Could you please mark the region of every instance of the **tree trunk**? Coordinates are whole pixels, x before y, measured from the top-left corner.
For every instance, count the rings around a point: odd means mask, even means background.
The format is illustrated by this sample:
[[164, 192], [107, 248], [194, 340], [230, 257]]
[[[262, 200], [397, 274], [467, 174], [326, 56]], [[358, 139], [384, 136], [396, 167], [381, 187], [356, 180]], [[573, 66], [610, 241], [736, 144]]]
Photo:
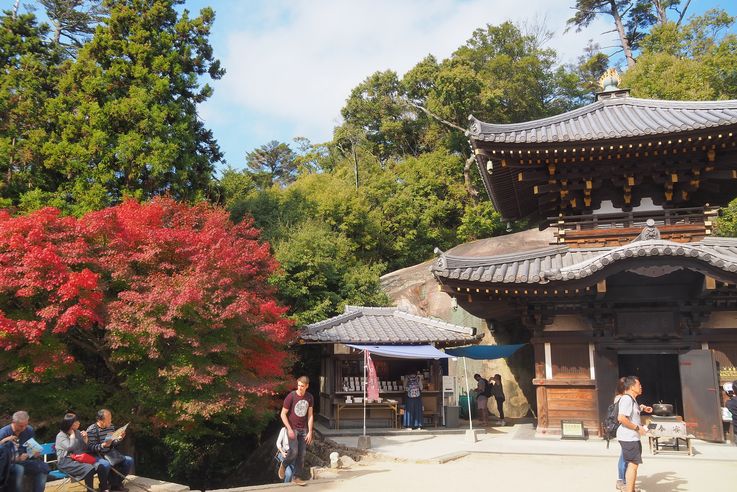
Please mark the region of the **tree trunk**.
[[471, 155], [465, 162], [464, 169], [464, 181], [465, 187], [469, 196], [474, 203], [476, 203], [478, 196], [478, 192], [473, 185], [471, 174], [471, 168], [475, 160], [475, 156]]
[[356, 190], [358, 190], [359, 186], [359, 171], [358, 160], [355, 148], [355, 142], [351, 142], [352, 155], [353, 157], [354, 163], [355, 185]]
[[666, 8], [662, 0], [655, 0], [653, 2], [656, 12], [656, 16], [658, 17], [658, 21], [661, 26], [667, 22], [667, 17]]
[[616, 0], [609, 0], [612, 16], [615, 22], [616, 29], [619, 36], [624, 53], [627, 60], [628, 68], [635, 66], [635, 60], [629, 43], [626, 36], [623, 22], [617, 7]]
[[61, 29], [61, 23], [58, 19], [54, 21], [54, 44], [57, 45], [60, 43]]
[[677, 26], [680, 26], [685, 16], [687, 10], [691, 2], [691, 0], [687, 0], [687, 1], [682, 11], [679, 12], [679, 18], [677, 22]]
[[7, 171], [6, 182], [9, 187], [10, 183], [12, 176], [12, 171], [14, 163], [14, 149], [16, 140], [13, 136], [11, 147], [13, 150], [11, 153]]

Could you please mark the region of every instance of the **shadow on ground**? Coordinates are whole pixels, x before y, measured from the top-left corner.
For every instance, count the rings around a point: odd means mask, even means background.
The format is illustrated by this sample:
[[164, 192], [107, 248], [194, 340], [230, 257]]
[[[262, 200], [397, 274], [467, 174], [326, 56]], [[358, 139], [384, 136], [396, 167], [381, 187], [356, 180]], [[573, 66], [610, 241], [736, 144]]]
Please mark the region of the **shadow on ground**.
[[688, 481], [682, 478], [675, 472], [668, 471], [649, 475], [645, 475], [638, 477], [639, 486], [646, 492], [671, 492], [688, 491]]

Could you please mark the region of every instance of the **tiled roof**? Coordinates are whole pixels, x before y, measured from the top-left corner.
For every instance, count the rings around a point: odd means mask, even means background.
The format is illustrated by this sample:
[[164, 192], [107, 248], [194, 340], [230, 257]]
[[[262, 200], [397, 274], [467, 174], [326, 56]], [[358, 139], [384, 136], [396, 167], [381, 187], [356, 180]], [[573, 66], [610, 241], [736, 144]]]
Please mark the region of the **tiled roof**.
[[413, 315], [394, 307], [382, 308], [347, 306], [345, 313], [320, 322], [308, 325], [303, 329], [300, 335], [303, 340], [308, 342], [329, 343], [390, 344], [413, 344], [440, 343], [444, 345], [462, 345], [475, 342], [481, 338], [475, 334], [475, 329], [457, 325], [434, 319]]
[[572, 249], [567, 246], [557, 246], [520, 253], [488, 257], [463, 257], [440, 254], [432, 268], [433, 275], [445, 279], [491, 283], [532, 284], [579, 279], [587, 277], [615, 262], [626, 259], [640, 257], [676, 257], [691, 258], [731, 273], [737, 272], [737, 238], [709, 238], [695, 243], [678, 243], [665, 240], [649, 240], [635, 241], [626, 245], [608, 248]]
[[493, 124], [482, 122], [470, 115], [469, 135], [472, 139], [497, 143], [518, 144], [564, 142], [577, 142], [682, 132], [720, 126], [737, 124], [737, 100], [707, 101], [669, 101], [633, 98], [628, 96], [604, 99], [570, 112], [547, 118], [515, 124]]

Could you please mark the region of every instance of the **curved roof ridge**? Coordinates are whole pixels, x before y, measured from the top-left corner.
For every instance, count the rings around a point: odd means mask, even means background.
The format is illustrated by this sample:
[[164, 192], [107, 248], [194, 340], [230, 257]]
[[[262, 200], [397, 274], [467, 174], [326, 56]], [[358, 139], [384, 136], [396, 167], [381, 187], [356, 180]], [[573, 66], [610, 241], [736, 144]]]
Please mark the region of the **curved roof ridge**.
[[[731, 114], [730, 110], [737, 112], [737, 99], [712, 101], [681, 101], [619, 97], [621, 98], [604, 99], [561, 114], [530, 121], [506, 124], [487, 123], [469, 115], [470, 126], [467, 135], [479, 137], [485, 135], [513, 134], [516, 132], [538, 130], [542, 128], [555, 126], [568, 121], [573, 121], [588, 116], [589, 118], [605, 108], [623, 106], [637, 108], [652, 108], [659, 113], [658, 118], [644, 125], [655, 133], [677, 130], [685, 131], [691, 128], [707, 128], [730, 122], [737, 124], [737, 114]], [[559, 138], [559, 131], [546, 132], [543, 138], [525, 138], [521, 135], [516, 138], [506, 135], [500, 141], [521, 143], [539, 143], [571, 140], [570, 136], [566, 134], [563, 139]], [[717, 109], [721, 114], [717, 116], [712, 114], [709, 120], [697, 124], [685, 121], [678, 113], [685, 111], [712, 111]], [[594, 132], [583, 132], [596, 134], [599, 138], [615, 127], [626, 127], [622, 125], [612, 125], [611, 117], [603, 116], [607, 121], [607, 127]], [[666, 117], [672, 113], [680, 123], [676, 125]], [[652, 119], [652, 115], [648, 115], [648, 119]], [[626, 115], [630, 118], [634, 115]]]
[[[594, 257], [588, 258], [581, 262], [543, 273], [546, 278], [557, 280], [566, 280], [586, 277], [612, 263], [629, 258], [648, 256], [681, 256], [694, 258], [713, 266], [733, 273], [737, 271], [737, 256], [729, 256], [710, 248], [705, 250], [703, 243], [681, 243], [665, 240], [641, 240], [613, 248]], [[632, 250], [637, 250], [634, 255]]]
[[475, 266], [487, 266], [505, 263], [512, 261], [520, 261], [567, 252], [571, 249], [566, 245], [555, 245], [549, 247], [517, 253], [509, 253], [500, 255], [486, 256], [456, 256], [443, 253], [438, 257], [438, 261], [434, 264], [432, 268], [440, 267], [443, 268], [452, 268], [451, 263], [462, 265], [467, 263], [471, 263]]
[[441, 255], [432, 270], [434, 276], [439, 279], [443, 278], [452, 281], [477, 281], [493, 283], [521, 283], [525, 284], [552, 281], [563, 281], [588, 277], [614, 263], [638, 258], [653, 257], [681, 257], [685, 259], [700, 261], [707, 265], [732, 274], [737, 274], [737, 238], [708, 238], [699, 242], [681, 243], [662, 239], [640, 240], [619, 246], [599, 248], [547, 248], [515, 255], [507, 255], [490, 258], [466, 257], [445, 263]]

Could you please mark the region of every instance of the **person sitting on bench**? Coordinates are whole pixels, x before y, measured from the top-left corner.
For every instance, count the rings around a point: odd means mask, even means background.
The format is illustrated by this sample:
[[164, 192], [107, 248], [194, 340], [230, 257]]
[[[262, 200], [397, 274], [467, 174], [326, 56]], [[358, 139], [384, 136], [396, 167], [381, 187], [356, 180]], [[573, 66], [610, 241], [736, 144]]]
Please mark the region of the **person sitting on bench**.
[[84, 457], [95, 458], [86, 453], [88, 449], [88, 437], [86, 431], [79, 431], [80, 421], [76, 414], [70, 412], [65, 415], [59, 426], [60, 430], [55, 439], [55, 448], [57, 456], [57, 466], [59, 470], [67, 474], [75, 481], [84, 481], [88, 490], [94, 491], [93, 485], [94, 475], [98, 474], [100, 492], [109, 492], [108, 475], [109, 469], [98, 462], [92, 463], [81, 461]]
[[123, 486], [124, 477], [131, 471], [133, 464], [133, 459], [129, 456], [124, 455], [116, 448], [125, 436], [124, 432], [119, 439], [113, 439], [113, 434], [115, 431], [115, 427], [112, 423], [112, 417], [111, 412], [107, 409], [102, 409], [97, 412], [96, 417], [97, 421], [88, 427], [87, 431], [88, 437], [88, 446], [91, 453], [96, 456], [99, 464], [107, 468], [109, 472], [110, 491], [127, 492], [128, 489]]

